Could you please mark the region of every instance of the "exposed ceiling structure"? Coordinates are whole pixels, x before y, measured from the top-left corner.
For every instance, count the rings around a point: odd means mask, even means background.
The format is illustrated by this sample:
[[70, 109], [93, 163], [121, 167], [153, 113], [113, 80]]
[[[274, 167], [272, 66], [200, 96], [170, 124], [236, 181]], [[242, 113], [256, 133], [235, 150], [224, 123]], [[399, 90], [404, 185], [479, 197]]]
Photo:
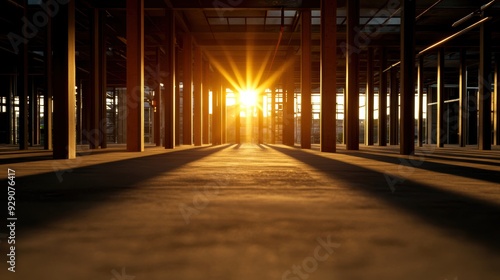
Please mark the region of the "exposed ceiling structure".
[[[245, 69], [248, 62], [272, 72], [291, 55], [296, 56], [295, 71], [296, 82], [300, 82], [301, 10], [312, 9], [312, 45], [313, 87], [319, 86], [320, 50], [320, 0], [201, 0], [193, 1], [161, 0], [145, 0], [145, 30], [146, 68], [155, 69], [157, 53], [161, 51], [169, 34], [165, 34], [165, 10], [174, 9], [176, 17], [176, 40], [179, 51], [183, 50], [182, 35], [189, 32], [198, 46], [202, 48], [205, 59], [216, 62], [222, 67], [230, 67], [231, 63]], [[106, 24], [108, 81], [109, 85], [124, 85], [126, 69], [126, 21], [124, 0], [101, 1], [97, 0], [78, 0], [76, 17], [77, 23], [77, 76], [84, 80], [89, 73], [91, 21], [89, 16], [96, 7], [106, 15]], [[360, 0], [360, 35], [361, 67], [362, 73], [366, 62], [366, 47], [373, 47], [375, 51], [375, 66], [380, 67], [378, 54], [381, 47], [388, 48], [388, 65], [399, 61], [400, 21], [400, 0]], [[482, 15], [476, 14], [457, 26], [452, 26], [455, 22], [477, 10], [492, 0], [419, 0], [417, 4], [416, 46], [417, 52], [477, 22]], [[41, 9], [38, 0], [28, 0], [25, 6], [24, 0], [7, 0], [0, 3], [0, 55], [4, 61], [11, 61], [2, 65], [0, 72], [4, 74], [15, 73], [15, 47], [9, 34], [22, 31], [23, 17], [29, 20], [44, 20], [36, 15]], [[472, 66], [478, 57], [479, 29], [475, 28], [443, 45], [447, 52], [448, 79], [453, 82], [458, 71], [458, 51], [465, 46]], [[29, 46], [30, 70], [31, 75], [43, 75], [46, 25], [41, 24], [27, 41]], [[345, 78], [344, 43], [346, 39], [346, 12], [345, 1], [338, 1], [337, 19], [338, 29], [338, 81], [341, 86]], [[494, 19], [489, 22], [494, 25], [492, 37], [494, 52], [500, 51], [500, 1], [496, 1], [483, 12]], [[435, 63], [435, 52], [429, 51], [426, 55], [427, 83], [433, 83]]]

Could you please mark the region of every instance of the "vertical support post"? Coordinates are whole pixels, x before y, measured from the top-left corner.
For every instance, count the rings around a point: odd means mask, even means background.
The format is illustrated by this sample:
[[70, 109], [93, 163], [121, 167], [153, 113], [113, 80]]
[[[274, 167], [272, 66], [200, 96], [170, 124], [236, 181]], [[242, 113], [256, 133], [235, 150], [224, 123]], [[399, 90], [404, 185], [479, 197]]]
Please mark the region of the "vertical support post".
[[444, 83], [445, 61], [445, 57], [444, 49], [440, 48], [438, 51], [437, 76], [437, 112], [436, 121], [437, 125], [436, 134], [436, 141], [437, 147], [443, 147], [447, 139], [447, 133], [444, 124], [445, 105], [444, 100]]
[[99, 147], [101, 135], [99, 130], [100, 108], [101, 88], [100, 59], [99, 52], [100, 54], [99, 42], [100, 14], [98, 8], [94, 8], [92, 12], [91, 46], [91, 56], [90, 79], [90, 106], [89, 110], [90, 116], [90, 127], [88, 127], [89, 131], [84, 132], [85, 137], [89, 143], [89, 149], [96, 149]]
[[424, 125], [423, 127], [424, 122], [423, 117], [423, 109], [424, 103], [423, 105], [424, 85], [424, 81], [423, 77], [424, 71], [424, 58], [425, 57], [421, 56], [418, 61], [417, 79], [418, 95], [418, 113], [417, 111], [418, 119], [418, 129], [417, 127], [418, 135], [417, 137], [418, 147], [422, 147], [424, 142], [423, 139], [424, 135], [423, 130]]
[[356, 45], [355, 39], [359, 34], [359, 12], [360, 8], [359, 4], [359, 0], [351, 0], [347, 2], [347, 38], [346, 73], [346, 93], [345, 114], [346, 150], [359, 150], [359, 52], [353, 49]]
[[458, 121], [459, 147], [465, 147], [467, 143], [467, 120], [468, 116], [467, 87], [467, 72], [466, 51], [464, 47], [460, 51], [459, 79], [459, 116]]
[[32, 79], [30, 85], [30, 101], [29, 105], [30, 109], [29, 135], [30, 141], [29, 140], [31, 148], [32, 147], [38, 144], [39, 123], [38, 100], [38, 93], [36, 89], [35, 82], [36, 84], [36, 79]]
[[240, 112], [241, 114], [240, 99], [240, 93], [238, 92], [236, 93], [235, 94], [236, 103], [235, 118], [235, 138], [236, 144], [241, 144], [241, 119]]
[[295, 87], [294, 82], [294, 64], [295, 66], [294, 54], [292, 50], [288, 50], [287, 58], [289, 61], [289, 67], [285, 71], [285, 78], [284, 76], [285, 87], [283, 93], [284, 110], [283, 121], [283, 144], [293, 146], [295, 141], [294, 140], [294, 91]]
[[492, 53], [491, 49], [492, 39], [491, 40], [492, 30], [491, 24], [483, 23], [480, 28], [480, 49], [479, 72], [479, 97], [478, 95], [479, 103], [479, 141], [478, 146], [479, 150], [491, 150], [492, 139], [491, 130], [492, 119], [491, 114], [491, 105], [492, 87], [491, 89], [492, 79], [491, 63]]
[[209, 77], [209, 64], [206, 60], [203, 63], [202, 94], [202, 100], [203, 106], [202, 110], [203, 114], [203, 122], [202, 126], [203, 128], [202, 143], [204, 144], [208, 144], [209, 142], [209, 85], [208, 87], [209, 80], [208, 75]]
[[494, 145], [500, 146], [500, 89], [500, 83], [499, 85], [500, 79], [500, 60], [499, 53], [497, 53], [496, 56], [495, 60], [494, 83], [495, 88], [494, 89], [494, 124]]
[[227, 81], [223, 78], [221, 78], [222, 89], [221, 90], [221, 130], [222, 136], [221, 140], [223, 144], [227, 143], [227, 108], [226, 104], [227, 98]]
[[130, 152], [142, 152], [144, 149], [144, 0], [127, 0], [127, 6], [126, 10], [127, 16], [127, 150]]
[[180, 64], [181, 59], [179, 59], [180, 53], [181, 53], [178, 48], [176, 48], [175, 53], [175, 72], [174, 70], [175, 76], [175, 105], [176, 103], [175, 110], [175, 145], [178, 146], [180, 145], [180, 74], [181, 62]]
[[273, 85], [271, 95], [271, 138], [270, 143], [272, 144], [276, 144], [276, 96], [277, 86]]
[[321, 0], [321, 46], [320, 73], [321, 101], [320, 130], [320, 144], [322, 152], [336, 152], [336, 96], [337, 88], [336, 79], [337, 55], [336, 51], [337, 47], [337, 0]]
[[369, 48], [367, 54], [367, 78], [365, 104], [366, 111], [365, 118], [365, 145], [374, 145], [374, 88], [375, 90], [374, 83], [374, 52], [373, 48]]
[[397, 68], [394, 67], [390, 69], [390, 126], [389, 145], [398, 145], [398, 141], [399, 135], [398, 136], [399, 113], [399, 88], [397, 74]]
[[311, 132], [312, 114], [311, 91], [312, 74], [311, 65], [311, 10], [307, 9], [302, 11], [302, 38], [301, 45], [302, 43], [301, 78], [301, 148], [306, 149], [311, 149]]
[[384, 47], [380, 53], [380, 61], [381, 61], [380, 65], [379, 74], [380, 78], [379, 97], [379, 110], [378, 131], [378, 146], [387, 146], [387, 73], [383, 71], [387, 68], [387, 51]]
[[193, 141], [192, 132], [193, 113], [192, 104], [192, 64], [192, 38], [190, 34], [184, 34], [183, 41], [183, 54], [184, 58], [183, 73], [183, 145], [192, 145]]
[[53, 24], [54, 34], [58, 34], [58, 39], [54, 41], [53, 49], [54, 77], [57, 77], [57, 83], [53, 83], [54, 89], [54, 126], [53, 155], [54, 159], [71, 159], [76, 158], [76, 131], [75, 108], [76, 104], [75, 91], [76, 81], [75, 42], [75, 1], [70, 1], [65, 5], [61, 5], [59, 12], [54, 18]]
[[161, 51], [159, 47], [156, 47], [156, 84], [155, 93], [153, 101], [153, 127], [154, 141], [155, 145], [159, 147], [162, 143], [161, 138], [161, 115], [163, 108], [161, 108], [162, 83], [161, 76]]
[[106, 38], [106, 34], [105, 30], [106, 26], [106, 16], [105, 11], [101, 10], [99, 13], [98, 42], [99, 46], [99, 63], [100, 97], [100, 111], [99, 126], [97, 127], [101, 136], [99, 144], [102, 149], [107, 148], [107, 73]]
[[264, 115], [263, 117], [264, 110], [263, 106], [264, 102], [263, 101], [264, 95], [262, 92], [258, 92], [257, 95], [257, 100], [258, 120], [258, 144], [262, 144], [264, 143], [263, 132], [264, 124], [263, 126]]
[[193, 115], [193, 140], [195, 146], [202, 146], [202, 101], [202, 79], [202, 56], [201, 49], [197, 46], [195, 46], [194, 55], [193, 80], [193, 106], [194, 110]]
[[[17, 83], [17, 93], [19, 97], [19, 128], [18, 132], [19, 136], [19, 150], [27, 150], [29, 145], [28, 141], [29, 137], [28, 132], [28, 96], [29, 86], [28, 81], [29, 77], [28, 75], [29, 71], [28, 58], [28, 42], [25, 42], [21, 50], [21, 54], [19, 55]], [[28, 10], [27, 5], [27, 0], [24, 0], [24, 16], [26, 19]]]
[[45, 72], [45, 83], [44, 106], [44, 149], [48, 150], [52, 149], [52, 106], [53, 84], [53, 64], [52, 51], [53, 53], [52, 44], [52, 19], [50, 16], [48, 20], [46, 39]]
[[165, 149], [174, 149], [175, 145], [175, 133], [176, 125], [175, 121], [176, 107], [175, 97], [176, 87], [175, 83], [176, 79], [175, 70], [175, 24], [174, 11], [169, 9], [166, 12], [166, 19], [167, 23], [166, 26], [167, 30], [166, 43], [167, 43], [166, 50], [166, 69], [167, 74], [165, 75], [164, 106], [164, 125]]
[[212, 145], [218, 145], [222, 144], [221, 139], [221, 88], [222, 90], [220, 73], [215, 71], [214, 75], [213, 84], [214, 85], [212, 93]]
[[400, 78], [401, 88], [401, 110], [400, 133], [400, 155], [409, 155], [414, 153], [415, 145], [415, 28], [416, 6], [415, 0], [403, 0], [402, 11], [401, 38], [401, 42], [400, 46], [401, 50], [401, 56]]

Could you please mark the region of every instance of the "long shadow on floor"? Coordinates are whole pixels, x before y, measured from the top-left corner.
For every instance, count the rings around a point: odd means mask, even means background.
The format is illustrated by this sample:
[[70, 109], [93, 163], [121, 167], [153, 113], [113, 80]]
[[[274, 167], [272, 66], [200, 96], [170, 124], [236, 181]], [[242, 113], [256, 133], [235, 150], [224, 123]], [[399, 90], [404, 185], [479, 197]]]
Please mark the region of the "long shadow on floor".
[[[479, 168], [447, 164], [426, 161], [427, 155], [417, 155], [414, 159], [415, 164], [409, 163], [412, 168], [416, 168], [431, 171], [452, 175], [456, 175], [465, 177], [475, 179], [496, 183], [500, 183], [500, 174], [496, 171], [483, 169]], [[399, 165], [400, 164], [408, 164], [408, 157], [389, 156], [378, 154], [360, 152], [356, 151], [348, 151], [348, 155], [377, 161]], [[451, 161], [450, 159], [446, 159]]]
[[[122, 192], [132, 189], [146, 187], [145, 181], [211, 155], [230, 146], [229, 144], [215, 147], [205, 147], [174, 151], [148, 156], [132, 158], [124, 160], [82, 167], [77, 167], [66, 169], [58, 169], [54, 172], [16, 178], [16, 216], [18, 220], [18, 235], [29, 234], [32, 229], [42, 228], [48, 224], [53, 223], [104, 203]], [[8, 185], [4, 179], [1, 184]], [[165, 182], [165, 187], [168, 187], [169, 182]]]
[[[473, 241], [495, 251], [500, 254], [500, 205], [480, 200], [467, 196], [438, 189], [410, 180], [403, 181], [393, 193], [389, 187], [384, 174], [355, 165], [339, 161], [296, 149], [274, 146], [268, 146], [278, 151], [310, 166], [335, 180], [340, 180], [346, 187], [368, 193], [372, 197], [379, 199], [395, 207], [395, 211], [405, 211], [436, 227], [446, 229], [456, 236], [460, 236]], [[468, 173], [475, 172], [475, 170], [466, 169], [460, 171]], [[353, 155], [349, 152], [348, 156]], [[439, 165], [440, 168], [446, 167]]]

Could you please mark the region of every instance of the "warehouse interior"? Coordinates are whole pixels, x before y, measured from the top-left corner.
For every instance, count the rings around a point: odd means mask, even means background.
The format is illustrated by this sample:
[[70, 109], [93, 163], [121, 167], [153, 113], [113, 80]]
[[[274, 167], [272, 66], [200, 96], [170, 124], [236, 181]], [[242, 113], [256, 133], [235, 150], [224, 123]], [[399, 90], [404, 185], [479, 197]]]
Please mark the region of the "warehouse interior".
[[[500, 85], [500, 1], [436, 0], [184, 0], [4, 0], [0, 5], [0, 165], [9, 172], [0, 175], [5, 184], [14, 180], [17, 224], [16, 231], [0, 230], [0, 247], [6, 275], [19, 279], [43, 275], [42, 279], [334, 279], [497, 279], [500, 256]], [[13, 234], [17, 236], [15, 250], [18, 272], [8, 271]]]

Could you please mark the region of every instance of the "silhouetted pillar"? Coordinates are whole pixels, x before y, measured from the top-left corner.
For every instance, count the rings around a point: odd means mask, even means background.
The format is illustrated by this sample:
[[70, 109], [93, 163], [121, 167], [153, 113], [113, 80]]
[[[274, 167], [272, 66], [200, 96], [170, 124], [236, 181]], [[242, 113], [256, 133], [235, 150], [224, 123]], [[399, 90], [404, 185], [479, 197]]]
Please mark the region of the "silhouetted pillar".
[[48, 22], [46, 29], [46, 49], [45, 74], [45, 83], [44, 106], [44, 149], [48, 150], [52, 149], [53, 136], [52, 135], [52, 106], [53, 84], [53, 60], [52, 55], [53, 51], [52, 44], [52, 19], [53, 18], [49, 17]]
[[165, 50], [166, 52], [165, 69], [166, 74], [164, 78], [165, 81], [164, 100], [164, 130], [165, 143], [164, 144], [166, 149], [173, 149], [175, 146], [175, 133], [176, 125], [175, 121], [176, 107], [175, 96], [176, 88], [175, 81], [176, 83], [175, 66], [176, 65], [175, 58], [175, 23], [174, 12], [171, 10], [166, 10], [166, 26], [167, 30], [166, 35], [166, 45]]
[[202, 70], [202, 56], [201, 49], [197, 46], [195, 46], [194, 55], [193, 78], [193, 136], [194, 146], [202, 146], [202, 118], [203, 120], [202, 111]]
[[491, 150], [491, 123], [492, 120], [491, 115], [491, 102], [492, 90], [491, 86], [492, 80], [491, 62], [492, 56], [491, 46], [492, 42], [491, 35], [492, 37], [492, 27], [488, 24], [482, 24], [480, 28], [480, 48], [479, 71], [479, 94], [478, 98], [479, 102], [479, 127], [478, 125], [479, 133], [478, 144], [479, 150]]
[[321, 44], [320, 73], [321, 101], [320, 132], [321, 152], [336, 152], [336, 93], [337, 89], [336, 80], [337, 55], [336, 51], [337, 45], [337, 0], [321, 0]]
[[[19, 126], [18, 131], [19, 139], [19, 150], [27, 150], [29, 143], [28, 127], [29, 121], [28, 116], [28, 93], [29, 89], [28, 76], [29, 71], [28, 58], [28, 42], [25, 42], [20, 50], [18, 57], [19, 58], [18, 65], [17, 88], [17, 94], [19, 97]], [[24, 2], [24, 17], [28, 17], [28, 10], [26, 0]]]
[[437, 76], [437, 112], [436, 121], [437, 125], [436, 134], [436, 143], [438, 147], [443, 147], [445, 142], [447, 138], [447, 134], [444, 125], [444, 88], [445, 56], [444, 49], [440, 48], [438, 51]]
[[35, 86], [36, 80], [31, 78], [30, 89], [30, 93], [29, 112], [30, 110], [29, 117], [29, 132], [30, 146], [32, 147], [38, 144], [38, 133], [40, 125], [39, 126], [38, 97], [38, 93], [36, 89], [36, 84]]
[[401, 33], [401, 42], [400, 46], [401, 54], [400, 80], [401, 86], [401, 110], [400, 133], [400, 154], [405, 155], [413, 154], [415, 146], [415, 108], [415, 35], [415, 20], [416, 8], [415, 0], [405, 0], [402, 2]]
[[276, 142], [276, 96], [277, 86], [273, 85], [271, 95], [271, 117], [271, 137], [270, 142], [271, 144], [275, 144]]
[[494, 145], [500, 145], [500, 90], [500, 83], [499, 85], [500, 79], [500, 61], [499, 52], [498, 54], [497, 52], [495, 61], [494, 86], [495, 86], [494, 93], [495, 94], [494, 99]]
[[179, 59], [181, 53], [178, 48], [176, 48], [175, 63], [175, 117], [175, 145], [178, 146], [180, 145], [180, 99], [180, 77], [181, 59]]
[[380, 63], [379, 74], [380, 78], [379, 95], [379, 108], [378, 131], [378, 146], [387, 146], [387, 73], [383, 71], [387, 68], [387, 52], [384, 47], [380, 52]]
[[238, 92], [236, 93], [235, 94], [236, 103], [235, 118], [235, 138], [236, 144], [241, 144], [241, 119], [240, 112], [241, 114], [240, 99], [240, 93]]
[[397, 69], [398, 68], [394, 67], [390, 69], [390, 116], [390, 130], [389, 145], [398, 145], [398, 141], [399, 135], [398, 136], [399, 114], [399, 89], [397, 75]]
[[423, 56], [420, 56], [418, 61], [417, 80], [418, 95], [418, 99], [417, 126], [417, 137], [418, 147], [422, 147], [423, 145], [423, 139], [424, 135], [423, 130], [423, 122], [424, 124], [423, 115], [423, 109], [424, 81], [423, 77], [424, 71], [424, 60]]
[[287, 57], [289, 61], [289, 67], [285, 70], [285, 74], [284, 81], [285, 87], [283, 91], [284, 112], [283, 117], [283, 144], [293, 146], [295, 141], [294, 140], [294, 91], [295, 87], [294, 82], [294, 64], [295, 64], [293, 51], [289, 49]]
[[156, 76], [155, 85], [156, 85], [154, 90], [155, 92], [153, 100], [153, 126], [154, 142], [157, 147], [162, 145], [161, 133], [160, 128], [161, 130], [161, 116], [162, 112], [161, 103], [162, 88], [161, 85], [162, 81], [161, 80], [161, 73], [162, 69], [161, 64], [161, 51], [158, 46], [156, 49]]
[[220, 72], [214, 72], [213, 79], [212, 84], [213, 82], [212, 99], [212, 145], [220, 145], [222, 142], [221, 133], [221, 89], [222, 91]]
[[101, 15], [100, 9], [94, 8], [92, 12], [91, 45], [91, 56], [90, 79], [90, 100], [89, 105], [90, 125], [84, 133], [85, 137], [89, 143], [90, 149], [95, 149], [100, 147], [103, 141], [105, 126], [106, 115], [105, 114], [106, 89], [105, 84], [106, 70], [104, 66], [105, 54], [105, 49], [103, 49], [103, 45], [105, 46], [103, 31], [104, 26], [103, 23], [105, 17]]
[[374, 88], [375, 90], [374, 83], [374, 52], [373, 48], [369, 48], [367, 54], [367, 71], [366, 78], [367, 76], [365, 103], [366, 112], [365, 117], [365, 145], [373, 145], [374, 141]]
[[263, 103], [264, 94], [262, 92], [258, 92], [257, 95], [257, 100], [258, 120], [258, 144], [262, 144], [264, 143], [263, 132], [264, 125], [263, 122], [264, 118], [263, 113], [264, 112]]
[[144, 0], [127, 0], [127, 81], [127, 150], [131, 152], [140, 152], [144, 150]]
[[221, 96], [221, 130], [222, 136], [221, 140], [223, 144], [227, 143], [227, 108], [226, 104], [227, 98], [227, 80], [223, 78], [221, 78], [222, 83]]
[[301, 51], [302, 55], [301, 72], [301, 148], [306, 149], [311, 149], [311, 132], [312, 114], [311, 91], [312, 74], [311, 65], [311, 10], [303, 10], [302, 13], [302, 46]]
[[358, 35], [359, 37], [359, 0], [351, 0], [346, 2], [347, 8], [347, 43], [346, 68], [346, 93], [345, 114], [346, 148], [348, 150], [359, 150], [359, 52], [353, 48], [359, 48], [359, 42], [354, 41]]
[[203, 114], [203, 122], [202, 126], [203, 128], [202, 143], [204, 144], [208, 144], [209, 142], [209, 85], [208, 87], [209, 80], [208, 75], [209, 77], [209, 63], [205, 61], [204, 60], [203, 64], [202, 93], [202, 100], [203, 106], [202, 110]]
[[183, 56], [184, 60], [183, 71], [183, 145], [192, 145], [192, 124], [193, 120], [192, 97], [193, 99], [192, 92], [192, 38], [190, 34], [185, 34], [183, 38]]
[[99, 33], [98, 35], [99, 53], [98, 53], [100, 61], [99, 65], [100, 85], [100, 100], [99, 108], [100, 106], [99, 124], [98, 129], [101, 136], [99, 144], [102, 149], [107, 148], [107, 58], [106, 31], [105, 33], [106, 25], [106, 12], [101, 9], [99, 17]]
[[467, 143], [467, 114], [468, 116], [467, 110], [468, 104], [467, 99], [467, 72], [466, 55], [466, 51], [463, 47], [460, 52], [459, 79], [459, 113], [458, 124], [459, 147], [465, 147]]
[[75, 93], [76, 79], [75, 75], [76, 71], [75, 52], [75, 1], [70, 1], [65, 5], [60, 5], [58, 14], [53, 18], [53, 34], [57, 34], [57, 40], [53, 40], [53, 59], [54, 81], [53, 85], [54, 113], [54, 122], [53, 155], [54, 159], [71, 159], [76, 158], [76, 131], [75, 108], [76, 104]]

